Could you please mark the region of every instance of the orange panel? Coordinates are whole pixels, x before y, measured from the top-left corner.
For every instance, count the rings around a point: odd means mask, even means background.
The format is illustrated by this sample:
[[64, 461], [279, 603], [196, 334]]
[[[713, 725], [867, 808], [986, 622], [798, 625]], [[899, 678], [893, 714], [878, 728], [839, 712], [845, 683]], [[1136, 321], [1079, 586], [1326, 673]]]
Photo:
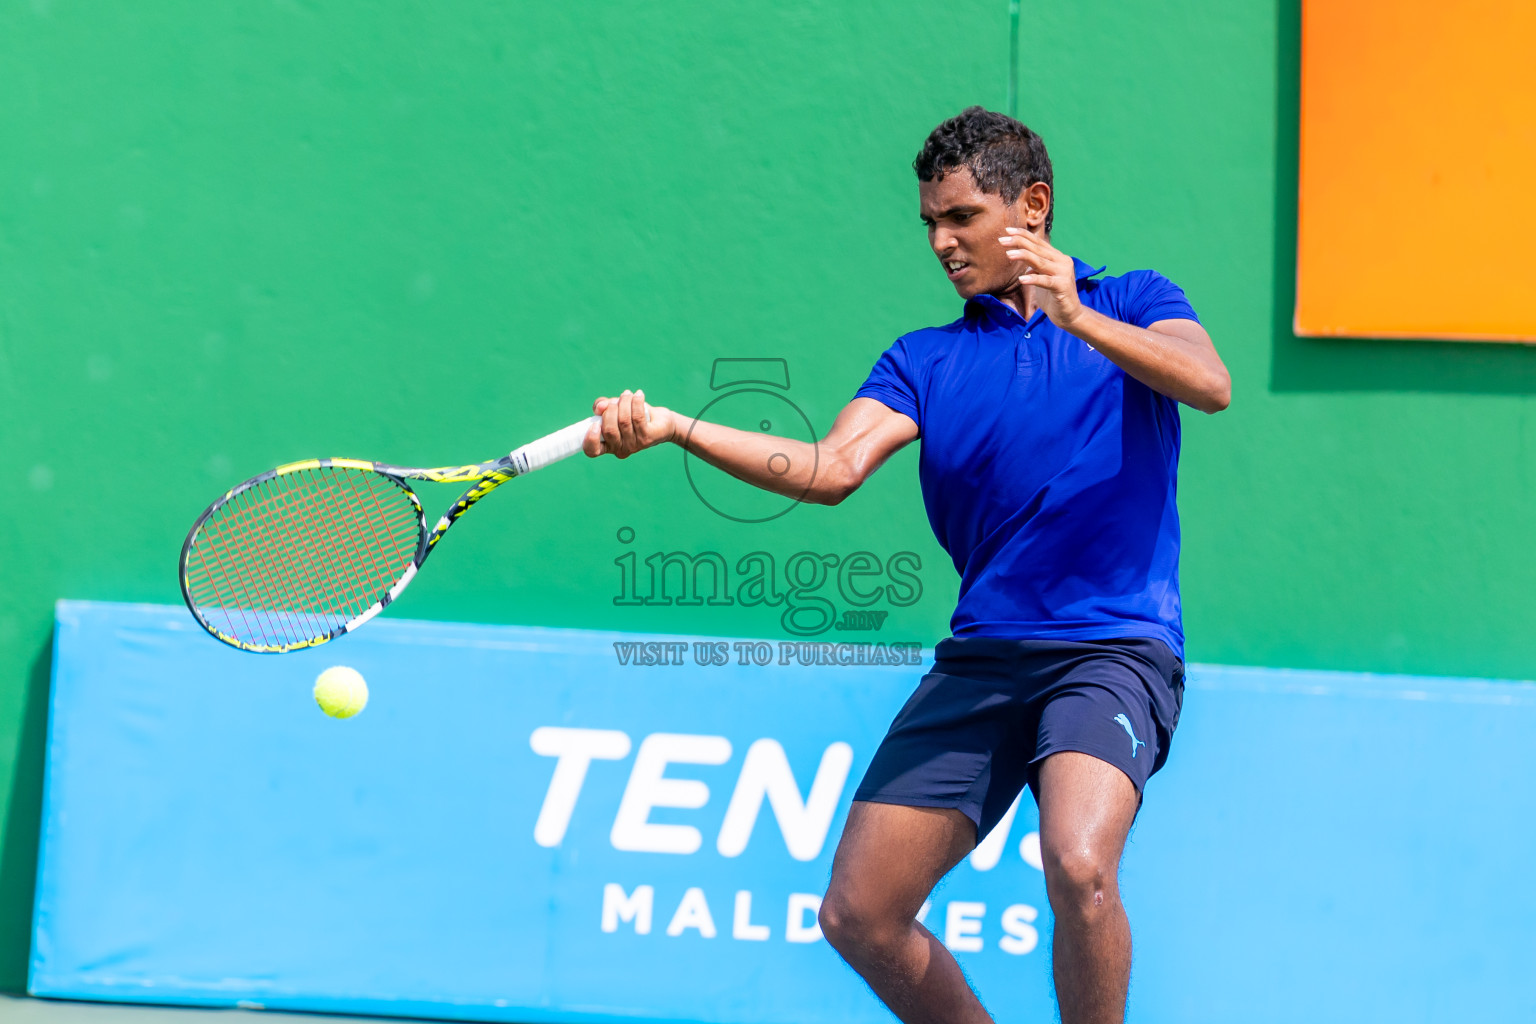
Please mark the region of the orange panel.
[[1295, 326], [1298, 334], [1536, 341], [1536, 2], [1529, 0], [1303, 0], [1298, 281]]

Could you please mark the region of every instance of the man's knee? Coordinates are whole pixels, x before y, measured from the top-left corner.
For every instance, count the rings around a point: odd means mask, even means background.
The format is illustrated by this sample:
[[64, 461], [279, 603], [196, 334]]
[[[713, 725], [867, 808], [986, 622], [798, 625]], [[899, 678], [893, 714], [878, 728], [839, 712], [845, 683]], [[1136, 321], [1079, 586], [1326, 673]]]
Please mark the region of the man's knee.
[[819, 924], [830, 945], [856, 966], [884, 958], [911, 938], [916, 914], [935, 883], [975, 845], [975, 825], [960, 811], [950, 808], [932, 808], [854, 801], [834, 862], [832, 879], [819, 913]]
[[1057, 847], [1047, 844], [1041, 849], [1048, 893], [1053, 910], [1058, 916], [1067, 913], [1086, 913], [1109, 902], [1118, 900], [1117, 881], [1117, 863], [1103, 851], [1082, 843]]
[[848, 960], [860, 960], [879, 955], [882, 951], [898, 945], [910, 931], [913, 921], [851, 895], [834, 881], [821, 905], [817, 920], [828, 943]]

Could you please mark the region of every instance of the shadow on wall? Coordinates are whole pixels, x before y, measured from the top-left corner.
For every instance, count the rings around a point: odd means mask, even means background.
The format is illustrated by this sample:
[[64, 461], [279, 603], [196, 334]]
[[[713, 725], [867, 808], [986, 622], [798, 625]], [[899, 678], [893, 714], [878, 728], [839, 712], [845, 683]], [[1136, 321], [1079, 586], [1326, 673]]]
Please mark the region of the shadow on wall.
[[8, 810], [0, 840], [0, 992], [24, 993], [28, 968], [45, 761], [48, 700], [52, 658], [52, 630], [47, 641], [37, 655], [29, 676]]
[[[1301, 20], [1301, 0], [1278, 0], [1276, 132], [1276, 234], [1273, 343], [1271, 390], [1277, 392], [1371, 391], [1512, 394], [1536, 394], [1536, 345], [1501, 343], [1298, 337], [1293, 330], [1297, 242]], [[1425, 264], [1435, 270], [1422, 281], [1404, 281], [1404, 301], [1476, 301], [1479, 276], [1499, 273], [1501, 268], [1479, 266], [1477, 253], [1453, 253], [1448, 266], [1444, 251], [1426, 251]], [[1425, 224], [1426, 237], [1440, 235], [1445, 226]], [[1445, 243], [1454, 245], [1454, 232], [1449, 232]], [[1425, 124], [1425, 133], [1432, 136], [1435, 126]]]

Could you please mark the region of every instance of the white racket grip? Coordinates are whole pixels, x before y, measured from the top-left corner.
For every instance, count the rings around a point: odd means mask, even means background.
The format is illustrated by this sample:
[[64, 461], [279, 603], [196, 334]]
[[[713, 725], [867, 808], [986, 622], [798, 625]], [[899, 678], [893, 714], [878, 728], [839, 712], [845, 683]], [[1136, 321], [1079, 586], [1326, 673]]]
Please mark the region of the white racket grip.
[[513, 468], [517, 475], [529, 473], [571, 456], [582, 450], [584, 438], [593, 425], [601, 423], [601, 416], [593, 415], [562, 429], [519, 447], [511, 452], [509, 456]]

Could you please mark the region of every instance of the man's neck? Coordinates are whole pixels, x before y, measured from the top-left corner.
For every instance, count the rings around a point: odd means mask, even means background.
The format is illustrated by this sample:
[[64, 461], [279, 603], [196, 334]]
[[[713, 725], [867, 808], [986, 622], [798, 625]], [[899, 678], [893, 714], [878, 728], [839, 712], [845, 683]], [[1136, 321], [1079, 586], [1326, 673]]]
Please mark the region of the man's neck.
[[1038, 306], [1034, 299], [1033, 289], [1020, 285], [1016, 280], [1007, 288], [992, 295], [1011, 308], [1026, 322], [1032, 317]]
[[[1006, 289], [992, 294], [1015, 311], [1027, 323], [1039, 307], [1035, 297], [1035, 289], [1020, 284], [1015, 278]], [[1051, 237], [1047, 234], [1041, 234], [1042, 239], [1048, 243]], [[1023, 272], [1023, 266], [1019, 265], [1018, 269]]]

